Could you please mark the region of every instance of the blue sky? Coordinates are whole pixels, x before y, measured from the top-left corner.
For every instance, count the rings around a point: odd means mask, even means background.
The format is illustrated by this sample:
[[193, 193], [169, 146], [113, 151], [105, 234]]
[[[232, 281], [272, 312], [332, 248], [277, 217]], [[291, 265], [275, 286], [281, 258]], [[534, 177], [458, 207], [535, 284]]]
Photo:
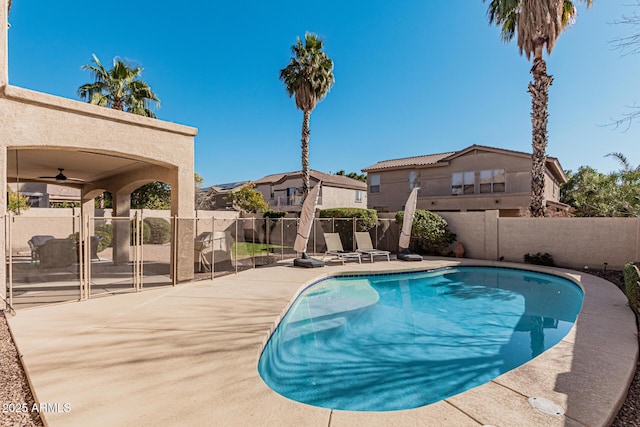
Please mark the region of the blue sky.
[[[107, 4], [77, 0], [63, 2], [14, 0], [9, 21], [9, 81], [13, 85], [77, 100], [76, 89], [92, 79], [81, 67], [95, 54], [107, 65], [116, 56], [131, 60], [144, 68], [143, 76], [163, 102], [156, 115], [161, 119], [199, 128], [195, 143], [195, 170], [204, 177], [206, 185], [245, 180], [255, 180], [269, 174], [300, 169], [300, 139], [302, 116], [277, 76], [290, 59], [290, 46], [308, 30], [324, 38], [326, 52], [334, 61], [335, 86], [311, 114], [310, 167], [325, 172], [356, 171], [382, 160], [458, 150], [474, 143], [531, 152], [530, 96], [527, 91], [531, 65], [518, 51], [515, 41], [507, 45], [501, 42], [498, 28], [487, 25], [486, 4], [479, 0], [365, 0], [311, 2], [289, 1], [200, 1], [181, 3], [158, 0], [115, 0]], [[612, 22], [640, 11], [630, 0], [595, 0], [591, 10], [580, 5], [576, 24], [562, 34], [546, 64], [555, 81], [550, 92], [549, 155], [558, 157], [565, 170], [588, 164], [603, 172], [619, 169], [614, 159], [603, 157], [610, 152], [623, 152], [634, 166], [640, 163], [638, 144], [640, 121], [627, 130], [604, 126], [629, 111], [628, 107], [640, 102], [640, 55], [624, 55], [610, 44], [611, 39], [631, 34], [633, 29]]]

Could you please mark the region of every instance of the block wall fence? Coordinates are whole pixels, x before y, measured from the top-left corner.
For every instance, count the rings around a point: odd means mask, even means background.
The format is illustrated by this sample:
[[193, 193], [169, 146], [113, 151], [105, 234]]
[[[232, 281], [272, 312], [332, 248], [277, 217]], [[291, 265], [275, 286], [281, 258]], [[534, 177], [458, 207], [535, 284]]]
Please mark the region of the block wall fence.
[[607, 263], [607, 268], [621, 270], [627, 262], [640, 260], [640, 218], [544, 218], [498, 217], [498, 211], [486, 211], [484, 212], [448, 212], [438, 213], [449, 222], [449, 229], [457, 235], [458, 241], [462, 241], [466, 249], [465, 257], [492, 260], [498, 260], [502, 256], [505, 261], [522, 262], [524, 254], [529, 253], [546, 252], [552, 255], [557, 265], [578, 268], [603, 268]]

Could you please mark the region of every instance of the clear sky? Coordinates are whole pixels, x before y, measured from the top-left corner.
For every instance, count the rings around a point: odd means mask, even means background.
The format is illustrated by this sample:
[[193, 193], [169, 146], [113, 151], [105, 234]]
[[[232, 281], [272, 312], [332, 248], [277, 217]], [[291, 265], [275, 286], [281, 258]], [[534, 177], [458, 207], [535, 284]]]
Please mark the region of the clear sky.
[[[116, 55], [144, 67], [143, 78], [163, 101], [157, 115], [160, 119], [196, 127], [195, 168], [207, 185], [258, 179], [268, 174], [300, 170], [301, 113], [279, 79], [279, 70], [289, 63], [291, 45], [308, 30], [324, 38], [326, 52], [334, 61], [335, 86], [311, 114], [310, 167], [328, 173], [358, 171], [381, 160], [458, 150], [474, 144], [531, 152], [530, 96], [527, 91], [531, 64], [519, 54], [516, 42], [506, 45], [500, 41], [499, 29], [488, 25], [485, 3], [480, 0], [327, 0], [322, 2], [239, 0], [217, 1], [115, 0], [106, 3], [81, 0], [14, 0], [9, 20], [9, 84], [77, 100], [76, 88], [91, 81], [91, 76], [80, 68], [96, 54], [106, 66]], [[578, 22], [561, 36], [546, 64], [555, 81], [550, 91], [548, 155], [558, 157], [565, 170], [588, 164], [605, 173], [619, 168], [614, 159], [603, 157], [610, 152], [623, 152], [634, 166], [640, 164], [640, 121], [626, 130], [604, 126], [630, 111], [628, 107], [640, 103], [640, 55], [625, 55], [611, 46], [611, 39], [632, 34], [633, 28], [612, 24], [624, 15], [640, 14], [640, 7], [627, 0], [594, 0], [594, 6], [588, 10], [579, 2]]]

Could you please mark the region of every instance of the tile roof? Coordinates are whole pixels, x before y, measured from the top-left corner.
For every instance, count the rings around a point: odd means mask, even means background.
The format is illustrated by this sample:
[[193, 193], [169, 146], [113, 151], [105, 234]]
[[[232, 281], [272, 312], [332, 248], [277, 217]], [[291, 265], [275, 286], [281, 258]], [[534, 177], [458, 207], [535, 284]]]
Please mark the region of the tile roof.
[[[373, 165], [362, 169], [363, 172], [368, 172], [389, 169], [432, 165], [440, 163], [446, 165], [448, 161], [458, 156], [474, 149], [515, 154], [521, 156], [526, 156], [530, 157], [531, 153], [524, 152], [475, 144], [461, 150], [451, 152], [418, 156], [389, 160], [381, 161]], [[547, 156], [547, 163], [559, 162], [557, 158], [551, 156]], [[559, 174], [563, 175], [562, 169], [560, 168], [558, 163]]]
[[412, 166], [422, 166], [434, 164], [458, 152], [448, 152], [444, 153], [403, 158], [381, 161], [371, 166], [362, 169], [363, 172], [367, 172], [377, 170], [394, 168]]
[[[361, 190], [366, 190], [367, 186], [365, 182], [357, 180], [341, 175], [336, 175], [328, 174], [311, 169], [309, 172], [311, 180], [322, 181], [323, 185], [344, 188], [351, 188]], [[301, 177], [301, 171], [294, 171], [296, 172], [281, 173], [269, 175], [253, 182], [256, 184], [266, 184], [282, 182], [286, 179], [298, 178]]]

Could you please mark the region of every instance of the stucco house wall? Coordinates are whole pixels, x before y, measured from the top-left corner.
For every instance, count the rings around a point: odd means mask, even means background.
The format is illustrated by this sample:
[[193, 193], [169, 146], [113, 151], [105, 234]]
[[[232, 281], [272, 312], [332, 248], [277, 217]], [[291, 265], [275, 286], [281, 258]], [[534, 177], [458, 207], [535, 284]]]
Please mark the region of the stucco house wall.
[[[310, 185], [312, 189], [320, 179], [322, 183], [322, 188], [317, 207], [319, 209], [343, 207], [367, 208], [367, 192], [365, 183], [346, 177], [329, 175], [311, 170]], [[261, 193], [271, 209], [292, 212], [300, 211], [302, 198], [301, 192], [302, 184], [302, 179], [299, 172], [294, 173], [270, 175], [255, 182], [255, 189]], [[292, 197], [287, 197], [287, 189], [294, 189]], [[361, 201], [356, 201], [356, 191], [360, 191]], [[273, 199], [271, 196], [273, 188]]]
[[[428, 164], [410, 164], [419, 163], [420, 159], [412, 158], [384, 161], [364, 169], [368, 179], [368, 207], [382, 211], [394, 212], [403, 209], [411, 189], [410, 176], [419, 175], [418, 208], [441, 212], [452, 211], [465, 211], [498, 209], [503, 216], [512, 216], [517, 214], [519, 210], [528, 207], [530, 201], [531, 181], [531, 158], [525, 153], [521, 153], [481, 146], [473, 146], [461, 151], [462, 154], [448, 153], [427, 160]], [[480, 170], [504, 170], [504, 192], [480, 193]], [[474, 176], [474, 194], [452, 194], [452, 174], [472, 172]], [[566, 178], [562, 172], [546, 170], [545, 194], [548, 201], [559, 202], [559, 182]], [[372, 176], [379, 176], [379, 192], [372, 192]]]

